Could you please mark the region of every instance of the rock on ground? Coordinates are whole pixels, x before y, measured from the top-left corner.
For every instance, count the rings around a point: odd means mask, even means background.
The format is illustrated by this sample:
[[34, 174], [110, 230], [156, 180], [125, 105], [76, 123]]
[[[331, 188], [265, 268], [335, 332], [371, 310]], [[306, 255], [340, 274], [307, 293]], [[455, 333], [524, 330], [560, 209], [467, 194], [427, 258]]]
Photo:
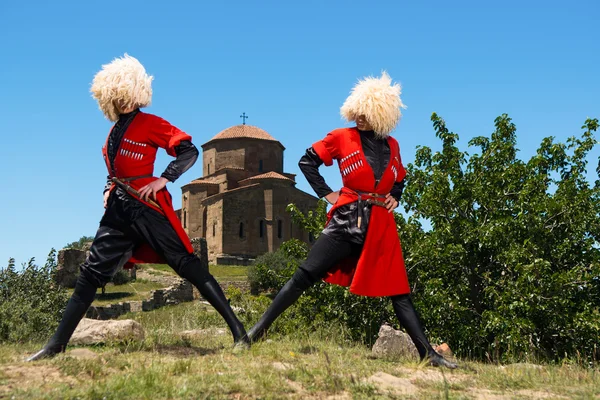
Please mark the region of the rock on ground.
[[137, 322], [133, 320], [108, 320], [106, 321], [84, 318], [78, 326], [71, 339], [70, 343], [77, 345], [87, 345], [111, 342], [121, 342], [131, 340], [143, 340], [145, 336], [143, 327]]
[[384, 393], [391, 392], [397, 395], [404, 396], [408, 396], [415, 395], [418, 391], [417, 387], [405, 378], [401, 378], [382, 372], [378, 372], [372, 376], [366, 381], [376, 387], [379, 392]]
[[419, 359], [419, 356], [415, 346], [408, 334], [394, 329], [388, 325], [382, 325], [379, 332], [379, 336], [372, 349], [372, 354], [377, 357], [399, 356], [404, 358]]
[[446, 343], [442, 343], [442, 344], [438, 346], [434, 346], [434, 350], [443, 356], [447, 358], [451, 358], [453, 357], [453, 353], [448, 344]]

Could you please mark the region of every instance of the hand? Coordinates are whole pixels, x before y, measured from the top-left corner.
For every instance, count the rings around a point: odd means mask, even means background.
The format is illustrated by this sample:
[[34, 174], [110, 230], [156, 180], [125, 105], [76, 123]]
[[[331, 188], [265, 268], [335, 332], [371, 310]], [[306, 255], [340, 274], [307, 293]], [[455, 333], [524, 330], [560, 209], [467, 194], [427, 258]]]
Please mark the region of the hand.
[[392, 212], [398, 205], [399, 204], [397, 200], [392, 196], [388, 193], [384, 202], [386, 207], [388, 210], [388, 212]]
[[104, 193], [103, 198], [104, 196], [104, 206], [105, 210], [107, 208], [107, 204], [110, 193], [110, 190], [106, 190]]
[[156, 180], [143, 187], [139, 191], [140, 195], [143, 200], [148, 201], [149, 197], [156, 201], [156, 193], [164, 188], [169, 181], [165, 177], [161, 177]]
[[336, 203], [339, 197], [339, 192], [337, 191], [335, 191], [325, 196], [325, 199], [332, 205]]

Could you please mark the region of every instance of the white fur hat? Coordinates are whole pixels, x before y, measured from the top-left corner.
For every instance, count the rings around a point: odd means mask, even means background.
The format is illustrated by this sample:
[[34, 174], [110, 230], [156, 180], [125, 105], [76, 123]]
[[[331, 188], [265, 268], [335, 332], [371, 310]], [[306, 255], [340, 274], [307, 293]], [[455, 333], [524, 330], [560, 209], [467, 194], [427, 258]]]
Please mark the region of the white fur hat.
[[119, 112], [117, 105], [123, 109], [134, 107], [145, 107], [151, 104], [152, 90], [151, 85], [153, 77], [146, 74], [145, 67], [135, 58], [125, 54], [123, 57], [114, 59], [111, 63], [102, 66], [102, 70], [97, 73], [94, 78], [92, 83], [91, 90], [92, 95], [97, 101], [100, 109], [109, 120], [114, 122], [118, 120]]
[[401, 117], [401, 108], [406, 108], [402, 102], [400, 97], [401, 93], [401, 87], [399, 83], [392, 84], [392, 78], [384, 71], [380, 78], [370, 76], [358, 81], [352, 90], [350, 95], [343, 104], [340, 110], [342, 117], [349, 121], [354, 121], [358, 116], [363, 115], [378, 135], [386, 137], [394, 130]]

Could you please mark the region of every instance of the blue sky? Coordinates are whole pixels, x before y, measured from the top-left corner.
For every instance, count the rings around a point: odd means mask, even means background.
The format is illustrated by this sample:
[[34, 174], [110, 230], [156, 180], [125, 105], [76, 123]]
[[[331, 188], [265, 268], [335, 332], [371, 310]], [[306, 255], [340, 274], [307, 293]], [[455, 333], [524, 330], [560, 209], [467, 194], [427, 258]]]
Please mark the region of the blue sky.
[[[266, 130], [286, 145], [285, 172], [298, 173], [297, 161], [305, 149], [332, 129], [343, 126], [338, 109], [359, 77], [378, 74], [384, 69], [403, 86], [403, 100], [408, 107], [396, 133], [405, 163], [412, 162], [417, 144], [439, 148], [429, 118], [434, 111], [446, 119], [449, 128], [458, 133], [464, 146], [470, 137], [492, 133], [494, 117], [507, 112], [516, 124], [521, 157], [530, 157], [544, 136], [555, 136], [561, 141], [576, 133], [587, 117], [600, 117], [600, 34], [597, 27], [599, 1], [421, 1], [184, 2], [146, 1], [18, 1], [0, 2], [0, 111], [2, 190], [0, 201], [0, 268], [12, 256], [20, 263], [33, 256], [42, 263], [50, 249], [95, 233], [102, 213], [102, 191], [106, 174], [100, 150], [110, 128], [89, 93], [90, 81], [103, 64], [126, 52], [140, 60], [155, 78], [153, 105], [146, 110], [161, 116], [192, 135], [198, 147], [224, 128], [240, 123], [240, 114], [245, 111], [250, 117], [248, 123]], [[180, 186], [202, 175], [200, 162], [169, 188], [178, 207], [181, 203]], [[333, 188], [341, 185], [336, 168], [327, 168], [324, 175]], [[170, 159], [163, 151], [154, 172], [160, 174]], [[311, 191], [300, 174], [297, 187]]]

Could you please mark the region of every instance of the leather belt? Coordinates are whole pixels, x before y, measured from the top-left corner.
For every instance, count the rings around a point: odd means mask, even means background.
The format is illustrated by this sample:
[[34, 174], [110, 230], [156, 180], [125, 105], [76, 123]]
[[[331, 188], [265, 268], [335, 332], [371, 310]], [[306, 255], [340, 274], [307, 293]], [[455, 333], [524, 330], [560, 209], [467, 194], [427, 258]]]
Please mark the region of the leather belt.
[[346, 191], [348, 193], [353, 194], [357, 196], [357, 225], [359, 229], [362, 225], [363, 215], [363, 211], [362, 202], [364, 201], [369, 204], [381, 207], [386, 208], [385, 201], [386, 196], [376, 193], [365, 192], [357, 191], [350, 189], [346, 187], [343, 187], [340, 192]]
[[152, 174], [145, 174], [147, 175], [143, 175], [130, 177], [116, 178], [122, 182], [130, 182], [138, 179], [154, 177], [153, 176]]

